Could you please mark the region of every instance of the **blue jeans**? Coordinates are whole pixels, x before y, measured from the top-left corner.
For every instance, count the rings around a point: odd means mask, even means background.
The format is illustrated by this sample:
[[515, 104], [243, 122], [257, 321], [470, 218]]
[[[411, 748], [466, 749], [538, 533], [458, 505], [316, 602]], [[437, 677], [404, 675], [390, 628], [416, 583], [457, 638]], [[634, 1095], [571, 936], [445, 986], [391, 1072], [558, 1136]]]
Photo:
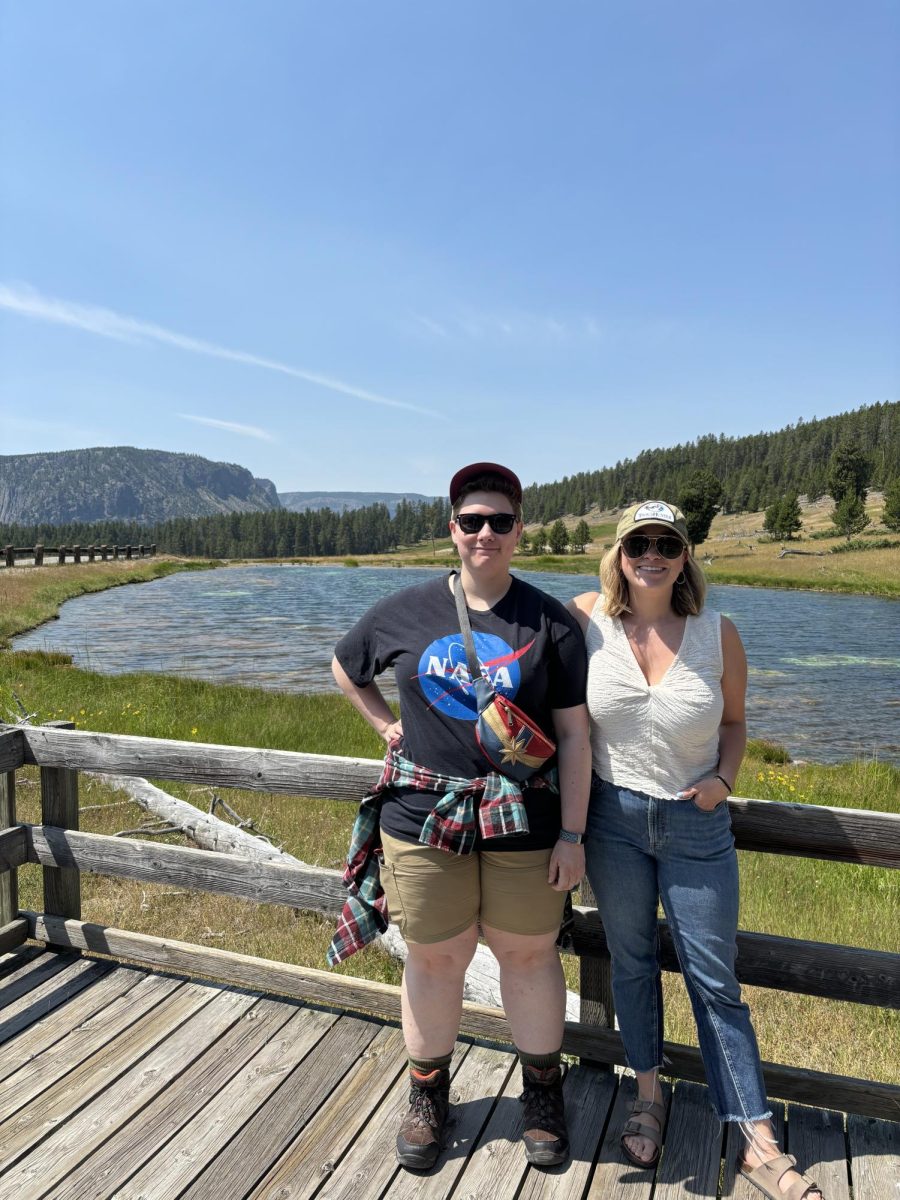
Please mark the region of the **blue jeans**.
[[689, 800], [658, 799], [593, 778], [586, 841], [587, 872], [606, 932], [612, 961], [612, 985], [619, 1024], [629, 1065], [640, 1073], [662, 1066], [663, 1025], [661, 975], [658, 959], [657, 904], [661, 897], [693, 1009], [712, 1103], [721, 1121], [757, 1120], [770, 1115], [755, 1034], [734, 973], [738, 911], [738, 869], [729, 813], [725, 803], [706, 813]]

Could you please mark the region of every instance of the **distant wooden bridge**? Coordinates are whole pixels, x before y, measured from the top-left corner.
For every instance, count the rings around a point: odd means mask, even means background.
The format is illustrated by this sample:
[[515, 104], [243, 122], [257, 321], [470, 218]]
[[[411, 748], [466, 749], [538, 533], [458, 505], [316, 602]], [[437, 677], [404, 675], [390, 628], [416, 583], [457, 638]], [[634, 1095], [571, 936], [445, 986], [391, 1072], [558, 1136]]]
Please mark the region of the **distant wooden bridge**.
[[[653, 1200], [729, 1197], [758, 1200], [759, 1193], [733, 1172], [738, 1147], [721, 1130], [706, 1099], [697, 1050], [666, 1044], [671, 1076], [664, 1151], [656, 1170], [641, 1170], [625, 1161], [618, 1146], [634, 1083], [605, 1066], [624, 1061], [619, 1035], [612, 1028], [604, 932], [593, 908], [578, 908], [570, 951], [582, 957], [582, 1020], [567, 1024], [564, 1049], [581, 1059], [566, 1078], [572, 1161], [551, 1171], [527, 1167], [520, 1143], [519, 1081], [502, 1012], [466, 1004], [451, 1088], [454, 1120], [447, 1150], [428, 1174], [405, 1173], [395, 1162], [393, 1140], [407, 1090], [397, 988], [85, 922], [80, 915], [80, 871], [200, 889], [335, 914], [343, 898], [333, 882], [301, 868], [244, 862], [223, 854], [78, 832], [78, 771], [85, 770], [356, 800], [381, 767], [378, 762], [100, 734], [47, 726], [0, 728], [0, 1196], [13, 1200], [177, 1197], [366, 1200], [406, 1197], [536, 1200], [540, 1197]], [[766, 1078], [782, 1137], [831, 1200], [889, 1200], [900, 1186], [900, 1087], [766, 1063]], [[729, 803], [739, 847], [894, 867], [900, 865], [900, 816], [733, 798]], [[739, 973], [744, 982], [893, 1008], [900, 1004], [900, 955], [742, 932]], [[15, 822], [15, 772], [26, 763], [41, 767], [42, 823], [31, 827]], [[44, 866], [44, 912], [19, 912], [15, 869], [28, 862]], [[663, 966], [678, 969], [665, 923], [661, 923]]]
[[46, 562], [55, 558], [57, 565], [88, 563], [104, 561], [128, 560], [156, 555], [157, 549], [156, 544], [124, 545], [67, 546], [61, 545], [53, 547], [38, 545], [30, 547], [17, 547], [9, 544], [2, 548], [2, 565], [9, 568], [19, 565], [43, 566]]

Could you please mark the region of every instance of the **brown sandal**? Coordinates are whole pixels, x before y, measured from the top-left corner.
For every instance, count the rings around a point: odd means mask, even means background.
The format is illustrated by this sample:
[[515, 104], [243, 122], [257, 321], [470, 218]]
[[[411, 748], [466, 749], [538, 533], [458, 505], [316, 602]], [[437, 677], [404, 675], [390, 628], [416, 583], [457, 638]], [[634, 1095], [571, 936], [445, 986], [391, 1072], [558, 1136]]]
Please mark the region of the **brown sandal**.
[[[627, 1158], [638, 1167], [646, 1169], [654, 1167], [659, 1159], [666, 1111], [663, 1103], [649, 1100], [636, 1099], [633, 1103], [630, 1117], [623, 1129], [621, 1136], [622, 1149]], [[655, 1151], [649, 1159], [642, 1159], [632, 1152], [625, 1142], [625, 1137], [642, 1137], [654, 1143]], [[658, 1124], [658, 1128], [648, 1123], [644, 1114], [655, 1119]]]
[[783, 1154], [752, 1169], [742, 1161], [738, 1161], [738, 1170], [770, 1200], [804, 1200], [814, 1192], [823, 1198], [823, 1193], [816, 1183], [803, 1173], [798, 1172], [801, 1178], [784, 1191], [779, 1188], [779, 1182], [788, 1171], [796, 1170], [796, 1160], [792, 1155]]

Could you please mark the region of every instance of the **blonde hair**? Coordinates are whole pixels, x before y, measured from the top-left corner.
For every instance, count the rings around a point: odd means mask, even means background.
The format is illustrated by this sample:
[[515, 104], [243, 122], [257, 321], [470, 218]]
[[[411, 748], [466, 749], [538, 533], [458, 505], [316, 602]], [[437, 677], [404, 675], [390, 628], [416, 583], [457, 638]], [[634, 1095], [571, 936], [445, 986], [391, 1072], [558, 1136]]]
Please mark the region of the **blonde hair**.
[[[617, 540], [601, 559], [599, 574], [605, 614], [612, 617], [631, 611], [628, 602], [628, 586], [621, 568], [621, 540]], [[707, 586], [705, 576], [688, 548], [688, 554], [673, 588], [671, 602], [673, 611], [679, 615], [698, 615], [703, 608]]]

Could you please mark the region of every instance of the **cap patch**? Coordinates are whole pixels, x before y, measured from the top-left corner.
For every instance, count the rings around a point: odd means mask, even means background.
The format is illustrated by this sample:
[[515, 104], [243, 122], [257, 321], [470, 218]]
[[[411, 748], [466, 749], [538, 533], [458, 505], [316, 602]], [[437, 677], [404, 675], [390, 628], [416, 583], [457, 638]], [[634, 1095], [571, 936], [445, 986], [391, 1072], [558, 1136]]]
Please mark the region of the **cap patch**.
[[676, 520], [675, 513], [666, 503], [659, 501], [652, 501], [644, 504], [635, 512], [632, 518], [633, 522], [645, 520], [659, 520], [672, 523]]

